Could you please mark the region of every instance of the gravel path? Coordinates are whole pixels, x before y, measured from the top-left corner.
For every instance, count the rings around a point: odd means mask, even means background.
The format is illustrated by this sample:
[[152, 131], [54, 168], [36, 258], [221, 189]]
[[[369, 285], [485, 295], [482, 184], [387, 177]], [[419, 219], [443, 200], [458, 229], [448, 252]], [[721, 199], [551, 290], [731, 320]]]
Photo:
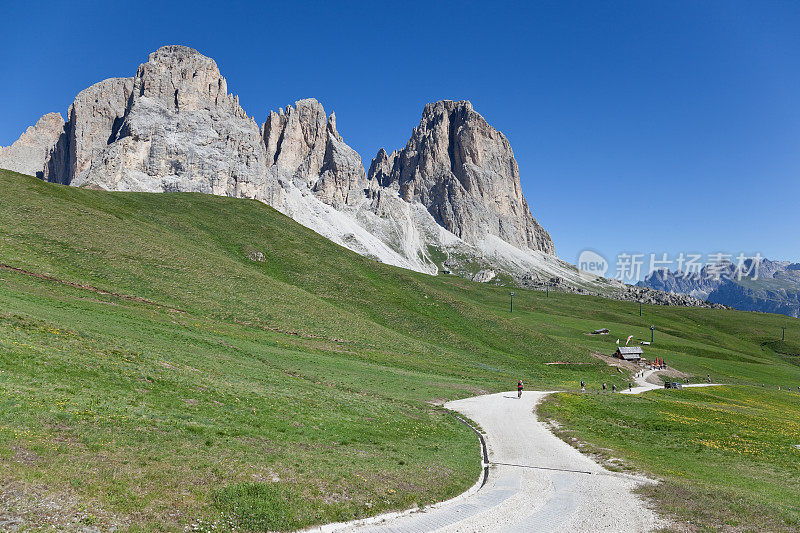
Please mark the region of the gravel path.
[[[659, 385], [648, 382], [646, 379], [658, 371], [655, 370], [647, 370], [640, 377], [634, 378], [637, 385], [630, 390], [623, 389], [619, 392], [623, 394], [637, 394], [651, 390], [664, 389], [663, 384]], [[701, 387], [718, 386], [722, 384], [710, 383], [696, 383], [692, 384], [683, 384], [683, 388], [692, 387]]]
[[343, 531], [379, 533], [418, 532], [553, 532], [557, 531], [584, 532], [596, 531], [633, 532], [649, 531], [664, 525], [631, 490], [640, 484], [653, 482], [644, 478], [610, 472], [556, 437], [535, 417], [534, 408], [547, 392], [525, 392], [519, 400], [515, 391], [464, 399], [448, 403], [446, 407], [462, 413], [479, 424], [485, 432], [490, 465], [488, 480], [483, 488], [430, 509], [391, 517], [378, 523], [328, 525], [318, 531]]

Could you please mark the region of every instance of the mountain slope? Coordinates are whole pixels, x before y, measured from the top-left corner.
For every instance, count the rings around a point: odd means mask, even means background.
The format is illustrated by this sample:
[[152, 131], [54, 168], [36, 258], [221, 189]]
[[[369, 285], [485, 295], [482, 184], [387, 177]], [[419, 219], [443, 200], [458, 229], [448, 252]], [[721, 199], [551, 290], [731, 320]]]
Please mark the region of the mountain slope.
[[[359, 156], [337, 131], [335, 114], [327, 116], [320, 102], [307, 98], [270, 114], [260, 129], [228, 91], [227, 83], [213, 60], [186, 46], [165, 46], [152, 53], [131, 78], [112, 78], [98, 83], [81, 92], [70, 107], [60, 132], [57, 114], [48, 115], [18, 141], [0, 152], [0, 168], [19, 170], [57, 183], [108, 190], [150, 192], [199, 192], [261, 200], [339, 244], [376, 260], [433, 275], [443, 268], [439, 256], [459, 258], [449, 269], [468, 276], [487, 266], [519, 278], [562, 278], [573, 286], [593, 287], [596, 283], [555, 258], [551, 236], [535, 221], [521, 192], [518, 168], [508, 141], [465, 102], [442, 101], [425, 107], [420, 127], [415, 128], [407, 148], [400, 152], [396, 183], [367, 177]], [[409, 195], [410, 183], [418, 184]]]
[[517, 290], [511, 315], [507, 289], [450, 276], [430, 276], [377, 263], [334, 244], [260, 202], [193, 193], [118, 193], [67, 187], [0, 170], [0, 406], [0, 501], [11, 502], [0, 514], [19, 524], [177, 531], [203, 520], [203, 528], [237, 526], [237, 530], [289, 529], [423, 504], [456, 494], [474, 482], [479, 470], [474, 434], [434, 406], [442, 400], [504, 390], [521, 378], [536, 389], [575, 389], [582, 378], [593, 388], [602, 382], [623, 386], [627, 377], [589, 354], [613, 352], [615, 339], [584, 334], [599, 327], [649, 340], [649, 325], [657, 324], [656, 343], [646, 351], [696, 375], [725, 375], [730, 382], [760, 386], [800, 382], [800, 367], [789, 353], [800, 341], [800, 329], [791, 322], [784, 345], [772, 344], [786, 319], [733, 311], [646, 306], [640, 318], [638, 305], [588, 296]]
[[369, 178], [378, 181], [381, 186], [397, 191], [404, 200], [423, 204], [438, 223], [465, 241], [478, 245], [488, 236], [494, 236], [522, 250], [538, 250], [552, 255], [556, 252], [551, 237], [532, 216], [527, 202], [522, 194], [518, 167], [509, 142], [504, 135], [490, 126], [481, 115], [474, 111], [470, 102], [442, 101], [426, 105], [419, 125], [415, 128], [405, 148], [388, 156], [382, 148], [371, 164]]

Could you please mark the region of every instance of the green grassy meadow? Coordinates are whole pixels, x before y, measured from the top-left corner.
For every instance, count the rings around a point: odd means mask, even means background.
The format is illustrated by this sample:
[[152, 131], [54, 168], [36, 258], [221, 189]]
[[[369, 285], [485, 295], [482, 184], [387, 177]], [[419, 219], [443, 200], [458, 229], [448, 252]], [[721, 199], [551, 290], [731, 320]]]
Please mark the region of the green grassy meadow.
[[[479, 475], [479, 449], [473, 432], [438, 407], [445, 400], [511, 389], [519, 378], [536, 390], [574, 390], [586, 379], [590, 395], [561, 395], [544, 408], [587, 440], [611, 447], [638, 468], [685, 484], [687, 498], [704, 487], [762, 504], [776, 524], [796, 524], [800, 513], [779, 489], [789, 479], [772, 475], [785, 470], [796, 479], [800, 450], [793, 448], [753, 456], [696, 443], [664, 450], [658, 458], [632, 454], [634, 443], [655, 444], [664, 436], [645, 429], [671, 415], [698, 418], [718, 413], [708, 406], [745, 404], [709, 435], [702, 424], [681, 426], [687, 441], [723, 442], [728, 429], [752, 443], [786, 443], [795, 437], [800, 383], [800, 325], [795, 318], [733, 311], [645, 306], [642, 318], [637, 304], [592, 297], [515, 289], [514, 314], [509, 314], [509, 288], [445, 275], [433, 277], [379, 264], [343, 249], [259, 202], [197, 194], [110, 193], [59, 186], [0, 170], [0, 502], [6, 502], [7, 514], [34, 530], [76, 524], [133, 531], [226, 530], [288, 530], [426, 504], [455, 495], [472, 485]], [[618, 336], [649, 340], [651, 323], [656, 326], [656, 343], [645, 351], [684, 371], [731, 384], [725, 388], [701, 391], [653, 392], [641, 397], [591, 395], [603, 381], [623, 386], [629, 378], [589, 354], [613, 352]], [[756, 484], [721, 475], [703, 486], [693, 464], [712, 471], [716, 460], [727, 469], [747, 469]], [[780, 436], [751, 425], [772, 415]], [[676, 504], [655, 493], [671, 516], [682, 518]], [[596, 337], [584, 334], [603, 326], [613, 335]], [[35, 502], [58, 501], [59, 511]]]
[[797, 481], [800, 477], [800, 395], [796, 387], [791, 394], [784, 389], [748, 386], [725, 386], [681, 391], [660, 390], [618, 401], [620, 396], [600, 395], [560, 394], [549, 397], [539, 408], [540, 415], [558, 420], [562, 428], [559, 432], [569, 443], [573, 437], [589, 444], [583, 446], [585, 451], [621, 458], [624, 462], [615, 466], [646, 472], [664, 480], [659, 486], [642, 488], [643, 495], [681, 524], [700, 531], [797, 531], [800, 527], [800, 501], [798, 497]]

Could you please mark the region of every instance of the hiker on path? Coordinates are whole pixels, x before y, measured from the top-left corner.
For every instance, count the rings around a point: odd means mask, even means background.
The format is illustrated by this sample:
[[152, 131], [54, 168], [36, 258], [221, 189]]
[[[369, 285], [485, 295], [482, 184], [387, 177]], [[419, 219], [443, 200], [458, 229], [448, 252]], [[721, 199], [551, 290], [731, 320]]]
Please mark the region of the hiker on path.
[[582, 379], [581, 382], [581, 392], [585, 392], [585, 383]]
[[522, 393], [524, 385], [523, 384], [522, 380], [518, 380], [517, 388], [518, 390], [518, 398], [521, 398]]
[[606, 392], [607, 388], [607, 386], [605, 382], [602, 384], [602, 388], [603, 392]]
[[616, 391], [616, 385], [614, 384], [612, 384], [612, 393], [615, 393]]
[[632, 392], [632, 385], [629, 381], [629, 392]]

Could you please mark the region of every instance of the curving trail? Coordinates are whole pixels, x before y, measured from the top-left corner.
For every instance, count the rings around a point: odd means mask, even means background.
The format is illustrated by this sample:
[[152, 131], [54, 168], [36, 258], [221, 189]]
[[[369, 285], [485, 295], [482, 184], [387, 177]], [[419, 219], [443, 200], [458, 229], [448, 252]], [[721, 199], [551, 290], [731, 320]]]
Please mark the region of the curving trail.
[[515, 391], [463, 399], [447, 403], [446, 407], [461, 413], [478, 423], [485, 432], [490, 466], [487, 482], [479, 491], [477, 486], [461, 496], [423, 511], [387, 515], [360, 522], [324, 526], [317, 531], [337, 531], [383, 533], [440, 531], [445, 532], [552, 532], [559, 531], [580, 532], [599, 531], [632, 532], [650, 531], [664, 525], [632, 490], [639, 484], [654, 482], [645, 478], [610, 472], [556, 437], [535, 417], [534, 407], [548, 392], [525, 392], [519, 400]]
[[[655, 370], [648, 370], [640, 377], [634, 378], [637, 385], [630, 390], [621, 390], [620, 394], [639, 394], [651, 390], [663, 389], [663, 385], [660, 386], [646, 381], [648, 377], [658, 371]], [[682, 384], [684, 388], [718, 386], [722, 384], [710, 383], [696, 383], [692, 384]]]

